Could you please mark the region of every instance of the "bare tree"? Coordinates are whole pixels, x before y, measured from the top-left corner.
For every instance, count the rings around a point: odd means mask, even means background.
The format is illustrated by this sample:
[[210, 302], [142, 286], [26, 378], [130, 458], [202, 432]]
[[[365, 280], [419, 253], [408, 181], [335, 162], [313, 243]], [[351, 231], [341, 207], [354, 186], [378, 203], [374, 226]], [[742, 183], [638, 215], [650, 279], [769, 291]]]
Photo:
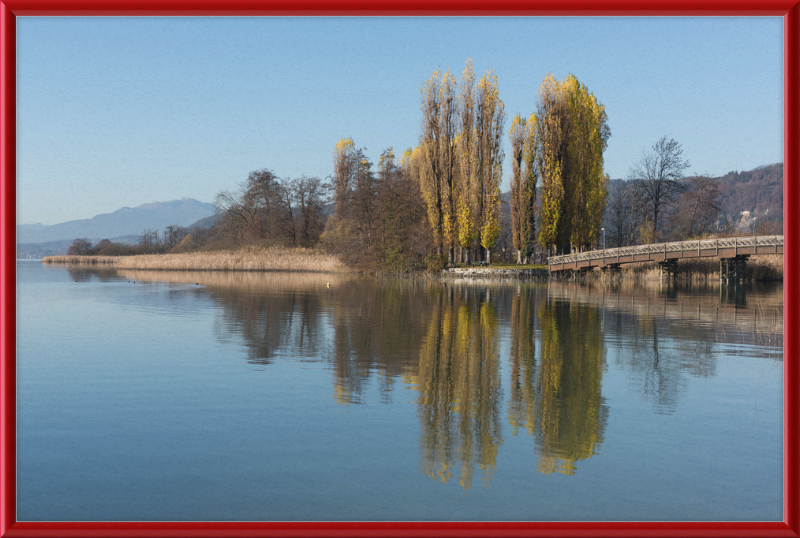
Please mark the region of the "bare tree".
[[309, 246], [316, 243], [324, 227], [323, 207], [327, 202], [330, 185], [324, 184], [320, 178], [304, 176], [288, 183], [287, 187], [290, 189], [296, 210], [298, 223], [297, 230], [297, 240], [301, 246]]
[[74, 240], [72, 244], [68, 250], [68, 255], [92, 255], [92, 243], [86, 238], [79, 238]]
[[158, 252], [163, 248], [159, 240], [159, 230], [145, 229], [141, 235], [139, 244], [141, 247], [144, 253], [154, 253]]
[[721, 207], [719, 199], [720, 195], [718, 182], [706, 174], [685, 179], [684, 190], [677, 204], [676, 210], [672, 216], [670, 224], [676, 239], [688, 239], [711, 232], [716, 226], [719, 216]]
[[293, 194], [291, 180], [280, 185], [280, 197], [282, 216], [280, 222], [285, 235], [290, 239], [292, 246], [297, 246], [298, 242], [297, 225], [296, 220], [295, 199]]
[[257, 230], [258, 200], [248, 191], [247, 184], [243, 183], [236, 192], [228, 190], [219, 192], [214, 199], [218, 214], [222, 215], [223, 226], [230, 229], [238, 239], [252, 240], [260, 235]]
[[644, 193], [639, 181], [624, 181], [615, 188], [609, 202], [606, 218], [607, 236], [609, 240], [608, 246], [615, 246], [619, 247], [632, 245], [638, 243], [640, 232], [646, 221], [646, 202]]
[[280, 233], [279, 225], [281, 200], [280, 195], [280, 180], [271, 170], [263, 169], [250, 172], [245, 187], [248, 195], [257, 208], [258, 223], [264, 236], [272, 237]]
[[187, 228], [176, 225], [171, 225], [166, 227], [163, 233], [163, 243], [165, 251], [170, 251], [183, 240], [183, 239], [189, 232]]
[[684, 190], [685, 186], [683, 182], [684, 172], [691, 164], [682, 158], [683, 150], [679, 142], [664, 136], [653, 145], [651, 153], [644, 153], [640, 161], [633, 165], [629, 173], [629, 179], [640, 180], [640, 185], [643, 190], [647, 204], [652, 227], [650, 241], [657, 240], [661, 218], [668, 208], [672, 207], [677, 199]]

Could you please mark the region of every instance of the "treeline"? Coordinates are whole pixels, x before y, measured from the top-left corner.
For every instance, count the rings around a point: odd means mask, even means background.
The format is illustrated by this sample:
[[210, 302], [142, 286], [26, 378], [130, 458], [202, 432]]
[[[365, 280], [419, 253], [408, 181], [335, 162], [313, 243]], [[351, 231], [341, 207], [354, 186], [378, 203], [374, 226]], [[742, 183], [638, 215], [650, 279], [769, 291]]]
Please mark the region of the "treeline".
[[[627, 180], [616, 180], [610, 184], [609, 201], [603, 224], [605, 246], [611, 247], [695, 239], [712, 236], [721, 237], [744, 234], [749, 235], [770, 235], [782, 233], [782, 165], [773, 165], [761, 170], [740, 173], [732, 172], [720, 178], [701, 175], [684, 176], [684, 172], [691, 164], [682, 157], [683, 150], [680, 144], [674, 140], [663, 137], [632, 167]], [[754, 216], [742, 215], [749, 210]]]
[[[506, 115], [495, 75], [490, 70], [476, 83], [472, 62], [468, 60], [458, 85], [450, 72], [435, 72], [422, 87], [422, 128], [419, 145], [403, 154], [403, 167], [420, 185], [438, 254], [449, 264], [471, 261], [473, 251], [476, 259], [491, 263], [492, 249], [502, 234], [501, 192], [504, 132]], [[589, 90], [572, 75], [559, 82], [550, 74], [540, 84], [535, 110], [527, 119], [517, 113], [508, 132], [512, 153], [512, 172], [510, 206], [510, 238], [520, 264], [532, 255], [537, 245], [563, 252], [573, 245], [588, 249], [596, 243], [605, 204], [607, 177], [603, 172], [603, 155], [610, 133], [604, 108]], [[537, 187], [541, 190], [542, 200], [537, 204]]]
[[719, 178], [721, 212], [724, 218], [733, 222], [740, 220], [742, 211], [749, 211], [753, 215], [758, 216], [760, 222], [756, 223], [756, 227], [766, 227], [767, 220], [775, 229], [782, 229], [783, 219], [783, 163], [772, 164], [749, 171], [732, 171]]
[[[216, 197], [217, 217], [211, 229], [169, 227], [161, 233], [146, 230], [138, 245], [122, 245], [105, 240], [93, 246], [85, 240], [76, 240], [69, 254], [89, 253], [106, 255], [232, 249], [244, 246], [314, 247], [339, 256], [346, 264], [363, 270], [404, 271], [474, 262], [515, 261], [519, 264], [545, 261], [546, 255], [731, 233], [737, 224], [721, 210], [726, 190], [716, 178], [684, 175], [689, 166], [679, 142], [663, 137], [631, 167], [628, 180], [611, 182], [604, 170], [604, 154], [610, 135], [605, 106], [572, 74], [559, 81], [548, 73], [533, 98], [531, 115], [516, 114], [506, 132], [506, 114], [495, 74], [489, 70], [478, 80], [469, 59], [458, 81], [450, 71], [435, 71], [420, 87], [421, 125], [417, 146], [406, 149], [398, 160], [391, 146], [381, 153], [376, 167], [350, 137], [339, 140], [333, 149], [333, 174], [323, 180], [318, 177], [280, 178], [270, 169], [255, 170], [234, 190], [221, 191]], [[503, 175], [504, 137], [510, 142], [511, 171], [510, 192], [501, 196], [500, 187]]]
[[[74, 240], [67, 253], [69, 255], [85, 255], [118, 256], [145, 254], [157, 254], [181, 251], [181, 244], [186, 251], [189, 244], [190, 229], [176, 225], [169, 225], [162, 231], [148, 229], [144, 230], [137, 244], [113, 242], [108, 239], [104, 239], [94, 244], [86, 238], [79, 238]], [[197, 235], [204, 235], [205, 230], [199, 230]]]

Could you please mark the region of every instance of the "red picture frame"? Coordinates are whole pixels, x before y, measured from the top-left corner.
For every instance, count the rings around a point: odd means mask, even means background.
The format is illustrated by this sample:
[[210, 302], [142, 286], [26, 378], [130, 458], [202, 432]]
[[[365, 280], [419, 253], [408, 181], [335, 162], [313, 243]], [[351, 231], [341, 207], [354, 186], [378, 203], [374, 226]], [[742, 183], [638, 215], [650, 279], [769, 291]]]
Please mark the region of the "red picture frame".
[[[2, 295], [0, 302], [0, 421], [0, 537], [67, 536], [86, 537], [159, 536], [243, 537], [248, 536], [661, 536], [800, 537], [798, 481], [800, 449], [800, 356], [798, 351], [800, 310], [800, 135], [800, 0], [382, 0], [1, 0], [0, 5], [0, 73], [3, 79], [0, 94], [0, 212], [0, 288]], [[196, 15], [407, 15], [557, 15], [781, 16], [784, 20], [784, 265], [784, 369], [784, 522], [494, 522], [490, 523], [472, 522], [268, 522], [254, 523], [222, 522], [17, 522], [15, 517], [16, 493], [16, 327], [15, 323], [16, 301], [16, 17], [40, 15]]]

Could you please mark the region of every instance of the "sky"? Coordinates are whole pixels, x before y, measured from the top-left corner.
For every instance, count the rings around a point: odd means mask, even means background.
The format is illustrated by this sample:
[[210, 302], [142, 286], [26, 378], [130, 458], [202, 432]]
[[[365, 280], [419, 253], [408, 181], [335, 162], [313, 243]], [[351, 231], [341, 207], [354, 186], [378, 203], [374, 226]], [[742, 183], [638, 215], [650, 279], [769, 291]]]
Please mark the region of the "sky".
[[[236, 188], [252, 170], [267, 168], [284, 178], [331, 175], [333, 146], [340, 138], [350, 136], [375, 164], [381, 152], [391, 146], [397, 156], [418, 143], [421, 121], [419, 88], [436, 69], [460, 74], [468, 57], [473, 60], [477, 78], [489, 69], [495, 72], [507, 115], [506, 131], [516, 113], [526, 116], [535, 111], [538, 87], [548, 72], [560, 79], [572, 72], [606, 108], [611, 135], [604, 157], [605, 171], [614, 179], [625, 178], [631, 166], [663, 135], [680, 142], [691, 165], [689, 172], [717, 175], [783, 161], [783, 23], [781, 17], [673, 17], [669, 18], [491, 17], [378, 18], [374, 17], [228, 17], [18, 17], [17, 30], [17, 223], [49, 225], [152, 202], [188, 198], [212, 203], [218, 191]], [[510, 167], [506, 135], [503, 191], [507, 190]]]

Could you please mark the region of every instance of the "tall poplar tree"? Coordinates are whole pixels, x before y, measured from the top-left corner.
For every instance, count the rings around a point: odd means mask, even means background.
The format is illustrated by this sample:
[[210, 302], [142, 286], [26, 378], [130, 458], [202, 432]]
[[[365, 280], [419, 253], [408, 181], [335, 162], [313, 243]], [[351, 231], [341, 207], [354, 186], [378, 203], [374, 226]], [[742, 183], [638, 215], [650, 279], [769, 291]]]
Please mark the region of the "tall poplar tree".
[[510, 192], [511, 198], [510, 202], [512, 235], [512, 243], [517, 252], [517, 263], [522, 264], [521, 239], [523, 212], [522, 189], [523, 159], [527, 138], [526, 119], [517, 114], [514, 118], [509, 133], [509, 139], [511, 146], [511, 155], [512, 175], [510, 183]]
[[557, 251], [568, 252], [573, 244], [581, 248], [587, 248], [596, 242], [600, 223], [606, 206], [608, 177], [603, 171], [603, 155], [610, 133], [604, 108], [590, 92], [571, 74], [560, 83], [549, 73], [540, 86], [537, 105], [538, 126], [537, 130], [538, 168], [542, 184], [542, 196], [539, 241], [542, 245], [555, 247]]
[[532, 256], [534, 249], [536, 226], [536, 205], [538, 181], [538, 172], [536, 166], [538, 150], [538, 117], [532, 113], [526, 121], [527, 135], [523, 154], [524, 170], [522, 177], [521, 192], [520, 249], [524, 264]]
[[474, 142], [475, 136], [474, 130], [475, 118], [475, 78], [472, 60], [468, 58], [462, 75], [459, 96], [460, 130], [458, 136], [459, 177], [457, 208], [458, 228], [458, 238], [460, 246], [466, 251], [466, 264], [472, 263], [471, 248], [476, 238], [476, 229], [474, 208], [475, 176]]
[[353, 139], [350, 137], [340, 139], [336, 144], [333, 152], [334, 168], [334, 184], [335, 206], [337, 211], [341, 210], [342, 204], [347, 192], [352, 188], [351, 180], [354, 175], [356, 164], [355, 148]]
[[441, 257], [444, 237], [443, 229], [444, 215], [444, 202], [442, 198], [442, 172], [440, 168], [441, 159], [439, 153], [441, 149], [442, 125], [440, 121], [441, 107], [441, 74], [437, 69], [421, 88], [422, 131], [420, 138], [421, 163], [419, 176], [421, 191], [426, 202], [428, 210], [428, 219], [432, 229], [435, 242], [437, 246], [437, 254]]
[[420, 139], [420, 186], [428, 207], [428, 215], [440, 256], [444, 247], [448, 247], [448, 261], [453, 264], [455, 243], [468, 250], [466, 259], [470, 260], [470, 250], [476, 241], [487, 253], [487, 261], [491, 264], [490, 251], [500, 233], [500, 186], [503, 159], [502, 140], [505, 117], [504, 107], [499, 95], [496, 76], [490, 71], [475, 86], [471, 59], [467, 61], [460, 90], [456, 86], [454, 77], [447, 72], [443, 76], [437, 70], [421, 88], [423, 118]]
[[458, 154], [457, 150], [458, 110], [456, 83], [454, 76], [447, 70], [441, 79], [440, 100], [440, 146], [438, 155], [440, 159], [439, 169], [442, 176], [441, 184], [442, 192], [442, 231], [443, 241], [448, 250], [448, 263], [454, 264], [454, 249], [457, 239], [457, 201], [458, 195], [457, 174]]
[[476, 180], [474, 184], [476, 188], [475, 198], [477, 209], [476, 223], [479, 234], [479, 241], [484, 250], [487, 263], [491, 264], [491, 249], [500, 234], [500, 183], [502, 179], [502, 163], [504, 156], [502, 146], [505, 118], [504, 106], [499, 97], [497, 78], [492, 71], [482, 76], [477, 86], [475, 108], [475, 168]]

